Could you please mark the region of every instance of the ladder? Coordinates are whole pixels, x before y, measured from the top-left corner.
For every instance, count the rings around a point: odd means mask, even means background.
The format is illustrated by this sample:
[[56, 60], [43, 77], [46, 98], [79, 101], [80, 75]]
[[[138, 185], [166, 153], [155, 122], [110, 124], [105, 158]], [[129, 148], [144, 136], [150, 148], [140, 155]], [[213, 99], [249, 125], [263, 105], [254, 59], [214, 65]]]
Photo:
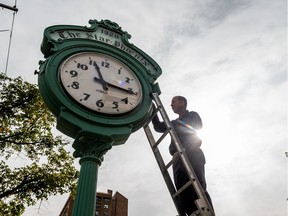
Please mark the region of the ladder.
[[[214, 212], [201, 186], [191, 165], [186, 154], [182, 149], [181, 144], [165, 110], [159, 97], [158, 93], [152, 93], [153, 99], [156, 105], [156, 110], [152, 115], [150, 119], [143, 127], [157, 162], [166, 184], [175, 206], [179, 215], [180, 216], [186, 216], [186, 214], [181, 210], [179, 202], [179, 194], [187, 188], [192, 185], [198, 197], [195, 201], [198, 210], [194, 212], [188, 216], [215, 216]], [[176, 158], [174, 157], [166, 165], [158, 147], [168, 133], [174, 142], [177, 150], [176, 157], [179, 157], [183, 164], [188, 174], [190, 180], [181, 188], [177, 191], [175, 187], [168, 171], [170, 167], [174, 162]], [[165, 124], [167, 129], [156, 142], [150, 128], [149, 124], [158, 112], [159, 111]]]

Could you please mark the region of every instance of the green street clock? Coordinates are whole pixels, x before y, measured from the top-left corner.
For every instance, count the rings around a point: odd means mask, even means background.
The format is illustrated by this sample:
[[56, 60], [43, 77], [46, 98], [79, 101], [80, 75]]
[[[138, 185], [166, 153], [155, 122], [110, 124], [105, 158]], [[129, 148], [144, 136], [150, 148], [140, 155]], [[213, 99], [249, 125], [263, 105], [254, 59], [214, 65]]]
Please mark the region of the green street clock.
[[45, 57], [45, 61], [40, 61], [40, 67], [38, 81], [40, 92], [48, 107], [57, 118], [57, 128], [65, 134], [73, 138], [77, 139], [84, 134], [85, 136], [96, 137], [100, 140], [110, 140], [113, 145], [122, 144], [127, 140], [131, 133], [141, 128], [150, 117], [152, 110], [152, 103], [151, 92], [156, 92], [160, 94], [160, 90], [156, 80], [161, 74], [161, 69], [155, 61], [144, 52], [129, 42], [130, 36], [127, 32], [123, 31], [119, 25], [108, 20], [96, 21], [98, 20], [89, 20], [91, 27], [83, 26], [63, 25], [51, 26], [45, 29], [43, 40], [41, 46], [41, 50]]

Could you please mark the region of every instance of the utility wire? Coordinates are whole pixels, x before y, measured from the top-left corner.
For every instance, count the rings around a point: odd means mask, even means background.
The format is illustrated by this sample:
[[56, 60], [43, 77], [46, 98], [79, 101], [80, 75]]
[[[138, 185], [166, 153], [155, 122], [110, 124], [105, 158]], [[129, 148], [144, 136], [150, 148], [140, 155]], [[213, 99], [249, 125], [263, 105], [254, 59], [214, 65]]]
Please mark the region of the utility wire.
[[13, 7], [8, 6], [0, 3], [0, 7], [6, 8], [7, 9], [15, 11], [13, 13], [13, 15], [11, 29], [12, 30], [0, 30], [0, 32], [9, 31], [10, 31], [10, 35], [8, 49], [6, 64], [5, 69], [5, 74], [7, 74], [7, 71], [9, 59], [11, 46], [12, 37], [14, 25], [15, 15], [17, 13], [18, 9], [16, 6], [17, 4], [17, 0], [15, 0], [15, 3]]

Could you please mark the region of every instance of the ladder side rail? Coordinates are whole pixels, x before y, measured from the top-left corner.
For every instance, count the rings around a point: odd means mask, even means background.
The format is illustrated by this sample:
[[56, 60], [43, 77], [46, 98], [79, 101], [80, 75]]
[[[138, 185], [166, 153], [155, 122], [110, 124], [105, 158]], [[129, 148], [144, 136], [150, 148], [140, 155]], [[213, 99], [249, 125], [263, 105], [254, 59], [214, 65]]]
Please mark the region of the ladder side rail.
[[144, 128], [149, 125], [152, 120], [157, 114], [158, 110], [159, 112], [159, 107], [155, 107], [157, 108], [152, 112], [152, 114], [149, 119], [143, 126], [143, 128]]
[[165, 163], [161, 154], [158, 148], [153, 148], [154, 145], [155, 147], [155, 140], [153, 135], [150, 129], [149, 125], [145, 125], [144, 130], [147, 137], [153, 153], [156, 159], [158, 165], [160, 169], [165, 182], [171, 196], [174, 204], [179, 215], [180, 216], [185, 216], [185, 214], [181, 209], [179, 206], [180, 206], [179, 199], [173, 197], [173, 194], [177, 193], [173, 183], [173, 182], [167, 169], [165, 169]]
[[[157, 147], [163, 140], [169, 132], [169, 129], [167, 129], [160, 137], [156, 142], [155, 139], [153, 144], [150, 143], [150, 144], [152, 148], [153, 149], [157, 148]], [[159, 107], [157, 107], [155, 111], [154, 109], [154, 111], [150, 117], [150, 119], [145, 123], [143, 127], [145, 131], [146, 126], [147, 127], [149, 127], [149, 125], [152, 120], [157, 114], [159, 111]], [[149, 139], [148, 136], [147, 138]]]
[[[152, 93], [153, 98], [155, 102], [159, 108], [160, 113], [168, 129], [172, 139], [173, 139], [175, 146], [177, 150], [180, 154], [180, 158], [184, 166], [185, 170], [186, 170], [191, 181], [193, 187], [199, 198], [199, 199], [203, 200], [203, 202], [197, 201], [195, 202], [200, 211], [203, 210], [203, 206], [205, 211], [206, 209], [210, 210], [207, 212], [209, 212], [207, 216], [214, 216], [214, 213], [212, 208], [197, 177], [185, 151], [182, 150], [182, 146], [173, 126], [170, 121], [168, 115], [165, 110], [161, 101], [158, 94], [156, 93]], [[206, 214], [202, 215], [206, 216]]]

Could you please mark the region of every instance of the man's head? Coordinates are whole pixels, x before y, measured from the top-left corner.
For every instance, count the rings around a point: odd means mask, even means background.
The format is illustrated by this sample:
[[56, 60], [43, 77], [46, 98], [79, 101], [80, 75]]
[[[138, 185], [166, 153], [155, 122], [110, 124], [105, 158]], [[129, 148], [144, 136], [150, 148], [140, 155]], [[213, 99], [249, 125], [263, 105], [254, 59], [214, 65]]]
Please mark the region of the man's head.
[[181, 96], [174, 96], [171, 102], [172, 111], [173, 109], [174, 113], [181, 115], [186, 111], [187, 105], [187, 99], [185, 97]]

